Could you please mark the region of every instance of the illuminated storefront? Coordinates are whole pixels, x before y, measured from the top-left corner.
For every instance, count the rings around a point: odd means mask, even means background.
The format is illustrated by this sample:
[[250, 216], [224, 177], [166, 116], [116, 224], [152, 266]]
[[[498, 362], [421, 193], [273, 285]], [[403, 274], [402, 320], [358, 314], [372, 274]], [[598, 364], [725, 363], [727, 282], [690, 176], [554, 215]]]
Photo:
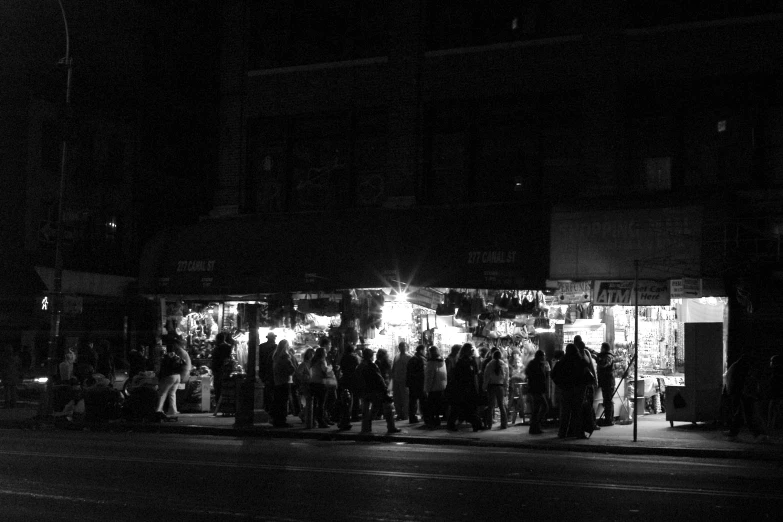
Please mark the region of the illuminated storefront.
[[[389, 350], [393, 357], [399, 342], [437, 344], [447, 354], [450, 346], [470, 341], [494, 345], [533, 338], [535, 319], [543, 313], [543, 299], [537, 299], [545, 284], [547, 231], [543, 214], [530, 205], [503, 203], [444, 208], [366, 209], [335, 213], [311, 213], [237, 217], [211, 220], [165, 232], [146, 248], [139, 285], [142, 294], [160, 303], [160, 334], [172, 328], [187, 337], [190, 351], [198, 359], [208, 359], [216, 332], [227, 331], [238, 340], [237, 359], [243, 359], [242, 343], [249, 323], [244, 311], [248, 303], [258, 304], [259, 338], [263, 341], [268, 330], [273, 328], [279, 339], [288, 338], [298, 353], [316, 344], [320, 337], [329, 336], [337, 347], [363, 339], [366, 347]], [[509, 309], [509, 302], [525, 300], [525, 295], [531, 299], [526, 309]], [[501, 311], [514, 326], [502, 331]]]

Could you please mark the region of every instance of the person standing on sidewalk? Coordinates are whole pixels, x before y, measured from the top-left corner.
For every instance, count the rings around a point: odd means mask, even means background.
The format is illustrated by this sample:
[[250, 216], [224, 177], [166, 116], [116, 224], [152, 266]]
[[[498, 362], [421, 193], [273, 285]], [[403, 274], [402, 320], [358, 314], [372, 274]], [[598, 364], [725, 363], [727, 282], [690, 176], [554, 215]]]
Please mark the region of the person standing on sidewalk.
[[304, 424], [306, 429], [313, 429], [313, 395], [311, 391], [311, 364], [315, 351], [313, 348], [307, 348], [304, 353], [302, 362], [298, 366], [295, 373], [297, 385], [299, 386], [299, 395], [303, 398], [305, 403], [303, 408], [301, 409], [300, 418]]
[[311, 373], [310, 390], [312, 395], [314, 412], [314, 420], [318, 425], [319, 428], [326, 428], [334, 424], [328, 420], [325, 406], [326, 404], [328, 379], [333, 378], [328, 376], [332, 373], [332, 369], [326, 358], [326, 350], [320, 345], [315, 351], [311, 364]]
[[549, 371], [549, 366], [545, 357], [545, 353], [541, 350], [537, 350], [533, 359], [530, 361], [525, 369], [528, 385], [528, 393], [532, 399], [532, 407], [529, 434], [535, 435], [544, 433], [541, 429], [541, 424], [548, 410], [548, 406], [546, 397], [547, 385], [547, 378]]
[[356, 390], [355, 386], [356, 380], [355, 374], [360, 361], [353, 344], [349, 342], [345, 347], [344, 353], [340, 361], [341, 373], [340, 379], [337, 379], [341, 397], [343, 396], [343, 391], [347, 391], [350, 395], [350, 403], [349, 407], [350, 417], [344, 424], [346, 425], [353, 421], [354, 422], [359, 421], [359, 398], [356, 394]]
[[457, 431], [457, 420], [461, 419], [470, 422], [475, 433], [483, 428], [482, 422], [477, 413], [479, 393], [479, 370], [473, 354], [474, 346], [470, 343], [465, 343], [460, 350], [458, 358], [453, 371], [453, 378], [447, 387], [448, 399], [451, 406], [446, 428], [451, 431]]
[[273, 355], [274, 397], [273, 407], [271, 413], [273, 427], [290, 427], [291, 425], [286, 422], [292, 377], [296, 369], [296, 364], [290, 351], [290, 346], [288, 341], [284, 339], [280, 341]]
[[596, 359], [597, 373], [598, 384], [602, 392], [604, 412], [604, 416], [601, 422], [597, 423], [601, 426], [614, 426], [614, 415], [613, 396], [615, 383], [613, 369], [614, 369], [613, 358], [613, 354], [611, 353], [609, 344], [605, 342], [601, 346], [601, 351]]
[[222, 386], [225, 373], [225, 364], [227, 360], [231, 359], [232, 349], [232, 345], [229, 343], [230, 337], [226, 332], [219, 332], [216, 337], [216, 343], [212, 358], [213, 385], [215, 394], [215, 403], [219, 401], [222, 390]]
[[406, 379], [406, 384], [408, 389], [409, 403], [409, 423], [414, 424], [420, 422], [416, 414], [420, 407], [424, 416], [424, 399], [425, 371], [426, 359], [424, 355], [424, 345], [418, 344], [413, 355], [407, 364]]
[[491, 430], [494, 416], [494, 409], [497, 403], [500, 411], [500, 420], [501, 424], [500, 429], [507, 429], [508, 418], [505, 397], [505, 393], [508, 388], [509, 373], [507, 364], [502, 358], [502, 353], [498, 350], [492, 351], [492, 358], [486, 366], [484, 370], [483, 385], [483, 389], [488, 398], [488, 410], [486, 418], [486, 428]]
[[558, 438], [563, 438], [576, 435], [577, 438], [586, 439], [583, 427], [582, 406], [584, 398], [586, 383], [591, 381], [591, 376], [585, 360], [580, 354], [574, 343], [568, 343], [565, 355], [552, 371], [551, 376], [555, 383], [562, 391], [562, 399], [560, 413], [560, 423], [558, 433]]
[[401, 430], [395, 426], [393, 402], [387, 384], [384, 380], [378, 367], [373, 361], [374, 355], [372, 349], [366, 348], [362, 350], [362, 361], [357, 370], [357, 392], [361, 395], [363, 404], [363, 413], [361, 434], [372, 434], [372, 422], [381, 409], [387, 424], [387, 434], [399, 433]]
[[425, 368], [425, 379], [426, 407], [425, 422], [428, 428], [434, 429], [439, 426], [441, 421], [440, 416], [443, 409], [443, 396], [447, 383], [447, 373], [445, 361], [440, 355], [440, 351], [438, 347], [434, 345], [429, 347], [429, 357], [427, 360]]
[[582, 415], [583, 422], [590, 427], [589, 432], [596, 430], [600, 430], [600, 426], [597, 425], [594, 412], [592, 408], [596, 391], [598, 386], [597, 374], [594, 359], [597, 355], [593, 350], [589, 349], [583, 341], [580, 335], [574, 336], [574, 342], [580, 355], [586, 362], [590, 377], [586, 377], [583, 392], [583, 403], [589, 404], [589, 408], [585, 407], [585, 411]]
[[[258, 376], [262, 381], [264, 385], [264, 394], [263, 407], [269, 414], [274, 400], [274, 391], [273, 354], [277, 347], [276, 338], [276, 333], [269, 331], [266, 336], [267, 341], [259, 345], [258, 350], [258, 358], [257, 360], [259, 369]], [[247, 348], [252, 349], [252, 347]]]
[[[398, 346], [398, 354], [394, 359], [391, 370], [392, 389], [397, 416], [396, 420], [400, 421], [407, 420], [409, 415], [408, 410], [409, 400], [409, 396], [407, 380], [407, 368], [412, 356], [408, 353], [408, 345], [404, 342], [400, 342]], [[415, 415], [415, 412], [411, 412], [410, 415]]]
[[730, 440], [736, 440], [744, 421], [758, 443], [764, 440], [764, 436], [755, 419], [755, 403], [758, 398], [758, 383], [752, 370], [752, 360], [750, 354], [744, 353], [728, 368], [726, 375], [726, 387], [731, 403], [731, 422], [730, 429], [727, 434]]
[[182, 370], [186, 365], [185, 359], [187, 355], [184, 349], [185, 341], [180, 335], [176, 334], [168, 338], [166, 344], [166, 352], [162, 358], [159, 378], [158, 399], [156, 411], [162, 414], [164, 406], [168, 399], [168, 416], [174, 416], [179, 414], [177, 407], [176, 394], [178, 386], [181, 381], [181, 375]]

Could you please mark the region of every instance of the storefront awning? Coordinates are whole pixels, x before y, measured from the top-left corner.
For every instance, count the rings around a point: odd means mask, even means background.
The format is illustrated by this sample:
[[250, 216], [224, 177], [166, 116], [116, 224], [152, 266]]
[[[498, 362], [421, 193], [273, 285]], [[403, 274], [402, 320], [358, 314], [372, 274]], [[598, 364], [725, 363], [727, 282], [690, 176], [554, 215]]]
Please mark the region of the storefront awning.
[[[66, 294], [72, 294], [111, 297], [120, 297], [124, 295], [127, 288], [136, 278], [98, 273], [63, 270], [62, 279], [62, 292]], [[50, 292], [54, 290], [54, 269], [50, 267], [38, 267], [34, 268]]]
[[168, 295], [230, 297], [283, 292], [317, 292], [348, 288], [425, 287], [522, 289], [544, 288], [548, 262], [548, 224], [540, 217], [542, 213], [519, 203], [440, 208], [388, 209], [367, 209], [342, 212], [244, 216], [207, 220], [195, 225], [168, 230], [147, 246], [142, 263], [140, 290], [147, 295]]

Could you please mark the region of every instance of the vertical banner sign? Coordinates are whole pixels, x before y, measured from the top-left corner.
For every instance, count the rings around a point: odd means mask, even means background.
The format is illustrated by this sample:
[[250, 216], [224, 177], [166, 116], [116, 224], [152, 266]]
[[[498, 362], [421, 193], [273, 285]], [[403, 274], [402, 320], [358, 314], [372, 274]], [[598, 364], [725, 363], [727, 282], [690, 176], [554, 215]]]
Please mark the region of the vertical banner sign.
[[[599, 280], [594, 283], [593, 305], [622, 305], [631, 306], [636, 304], [634, 297], [634, 281], [613, 281]], [[669, 283], [665, 282], [645, 280], [638, 280], [638, 295], [639, 299], [638, 306], [668, 306], [670, 302]]]

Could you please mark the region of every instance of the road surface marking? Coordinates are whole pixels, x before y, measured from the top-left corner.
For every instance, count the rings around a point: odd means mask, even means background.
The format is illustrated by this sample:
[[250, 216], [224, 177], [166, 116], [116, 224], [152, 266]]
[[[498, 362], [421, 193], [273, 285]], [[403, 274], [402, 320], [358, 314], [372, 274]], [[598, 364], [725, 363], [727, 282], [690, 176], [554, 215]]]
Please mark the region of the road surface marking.
[[222, 468], [237, 468], [287, 472], [323, 473], [328, 474], [431, 480], [518, 485], [549, 486], [554, 488], [573, 487], [604, 490], [711, 496], [745, 498], [757, 498], [775, 500], [783, 500], [783, 494], [766, 493], [681, 487], [667, 487], [613, 483], [602, 483], [573, 480], [549, 480], [538, 478], [526, 479], [522, 478], [465, 476], [456, 475], [375, 470], [329, 468], [251, 463], [234, 463], [213, 461], [152, 458], [146, 457], [126, 457], [83, 455], [68, 455], [39, 452], [7, 451], [0, 450], [0, 455], [48, 458], [72, 459], [114, 462], [137, 462], [149, 464], [174, 464], [195, 467], [201, 469], [207, 466]]

